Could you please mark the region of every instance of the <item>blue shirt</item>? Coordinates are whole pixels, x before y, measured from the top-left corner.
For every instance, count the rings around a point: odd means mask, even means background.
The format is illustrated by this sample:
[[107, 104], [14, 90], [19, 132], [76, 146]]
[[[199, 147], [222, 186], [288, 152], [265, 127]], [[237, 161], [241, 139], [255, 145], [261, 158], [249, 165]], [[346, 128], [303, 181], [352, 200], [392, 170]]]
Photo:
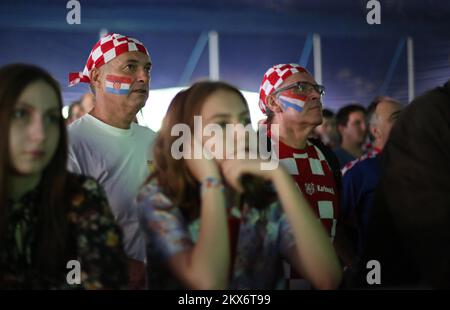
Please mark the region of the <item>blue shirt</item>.
[[356, 157], [355, 157], [342, 148], [340, 147], [336, 147], [338, 148], [333, 149], [333, 151], [338, 159], [340, 166], [341, 169], [347, 164], [356, 159]]
[[376, 151], [370, 153], [353, 162], [348, 169], [343, 169], [343, 177], [341, 201], [341, 215], [344, 220], [348, 218], [355, 213], [357, 221], [358, 231], [358, 243], [357, 248], [358, 254], [362, 254], [364, 242], [366, 237], [369, 218], [374, 202], [374, 192], [380, 177], [380, 159]]

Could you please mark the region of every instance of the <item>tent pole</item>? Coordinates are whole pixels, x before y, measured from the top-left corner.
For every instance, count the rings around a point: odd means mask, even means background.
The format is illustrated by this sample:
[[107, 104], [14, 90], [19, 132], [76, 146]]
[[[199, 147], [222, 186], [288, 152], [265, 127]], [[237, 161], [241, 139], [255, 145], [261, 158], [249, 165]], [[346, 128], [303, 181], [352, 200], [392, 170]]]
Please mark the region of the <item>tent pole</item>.
[[313, 37], [313, 46], [314, 66], [314, 77], [316, 81], [318, 84], [322, 84], [322, 67], [321, 46], [321, 39], [319, 34], [314, 34]]
[[309, 60], [313, 44], [312, 36], [313, 35], [309, 34], [308, 35], [305, 42], [299, 62], [300, 66], [305, 67], [306, 69]]
[[408, 75], [408, 101], [411, 102], [414, 98], [415, 89], [414, 80], [414, 50], [413, 41], [412, 37], [408, 37], [407, 40], [407, 55]]
[[181, 76], [178, 84], [179, 86], [183, 86], [187, 85], [195, 69], [203, 51], [205, 47], [208, 42], [208, 35], [206, 32], [202, 32], [199, 37], [192, 51], [184, 70]]
[[211, 31], [208, 33], [209, 39], [209, 78], [212, 80], [219, 80], [219, 48], [218, 33], [215, 31]]
[[394, 75], [395, 69], [399, 60], [401, 54], [403, 50], [405, 43], [405, 39], [401, 38], [397, 46], [396, 50], [389, 66], [388, 71], [385, 78], [383, 83], [380, 89], [380, 95], [386, 95], [387, 93], [388, 88], [391, 83], [392, 79]]

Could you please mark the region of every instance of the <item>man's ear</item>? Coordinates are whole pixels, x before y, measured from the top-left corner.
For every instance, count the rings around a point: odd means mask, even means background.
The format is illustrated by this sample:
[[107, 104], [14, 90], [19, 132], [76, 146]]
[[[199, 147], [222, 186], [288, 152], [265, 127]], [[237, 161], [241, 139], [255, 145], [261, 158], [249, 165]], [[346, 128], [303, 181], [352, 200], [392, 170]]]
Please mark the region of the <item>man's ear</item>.
[[378, 127], [376, 126], [371, 126], [369, 127], [370, 133], [374, 138], [375, 139], [376, 139], [380, 136], [380, 132]]
[[91, 84], [94, 88], [96, 92], [100, 89], [102, 89], [101, 80], [101, 73], [99, 69], [98, 68], [94, 68], [91, 70], [91, 74], [90, 78], [91, 80]]
[[340, 135], [342, 136], [342, 132], [346, 127], [346, 126], [338, 124], [336, 127], [337, 130]]
[[273, 94], [272, 94], [267, 97], [266, 102], [268, 107], [272, 112], [277, 113], [283, 112], [283, 111], [278, 101]]

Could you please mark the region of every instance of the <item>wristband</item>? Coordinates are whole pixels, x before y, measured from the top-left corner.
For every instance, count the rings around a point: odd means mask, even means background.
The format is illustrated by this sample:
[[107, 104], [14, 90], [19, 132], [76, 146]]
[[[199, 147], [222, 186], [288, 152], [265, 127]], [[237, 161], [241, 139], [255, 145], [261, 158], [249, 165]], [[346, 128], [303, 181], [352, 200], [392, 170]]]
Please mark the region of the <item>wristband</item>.
[[201, 184], [201, 194], [203, 195], [204, 192], [209, 189], [215, 188], [219, 188], [222, 192], [224, 191], [224, 187], [222, 181], [219, 179], [218, 178], [209, 176], [204, 179]]

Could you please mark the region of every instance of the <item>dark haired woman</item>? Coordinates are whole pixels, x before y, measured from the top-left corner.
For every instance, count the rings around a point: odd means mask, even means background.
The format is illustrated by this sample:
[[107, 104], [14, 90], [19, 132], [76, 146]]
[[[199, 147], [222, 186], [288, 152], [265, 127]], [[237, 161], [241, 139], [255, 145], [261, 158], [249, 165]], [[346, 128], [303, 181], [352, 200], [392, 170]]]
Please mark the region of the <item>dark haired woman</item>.
[[0, 68], [0, 270], [0, 288], [9, 289], [53, 289], [70, 288], [101, 289], [108, 288], [112, 289], [124, 287], [127, 281], [125, 259], [121, 243], [121, 234], [113, 218], [103, 191], [93, 179], [71, 174], [66, 171], [67, 143], [64, 121], [61, 115], [62, 102], [59, 86], [46, 71], [34, 66], [19, 64], [15, 64]]

